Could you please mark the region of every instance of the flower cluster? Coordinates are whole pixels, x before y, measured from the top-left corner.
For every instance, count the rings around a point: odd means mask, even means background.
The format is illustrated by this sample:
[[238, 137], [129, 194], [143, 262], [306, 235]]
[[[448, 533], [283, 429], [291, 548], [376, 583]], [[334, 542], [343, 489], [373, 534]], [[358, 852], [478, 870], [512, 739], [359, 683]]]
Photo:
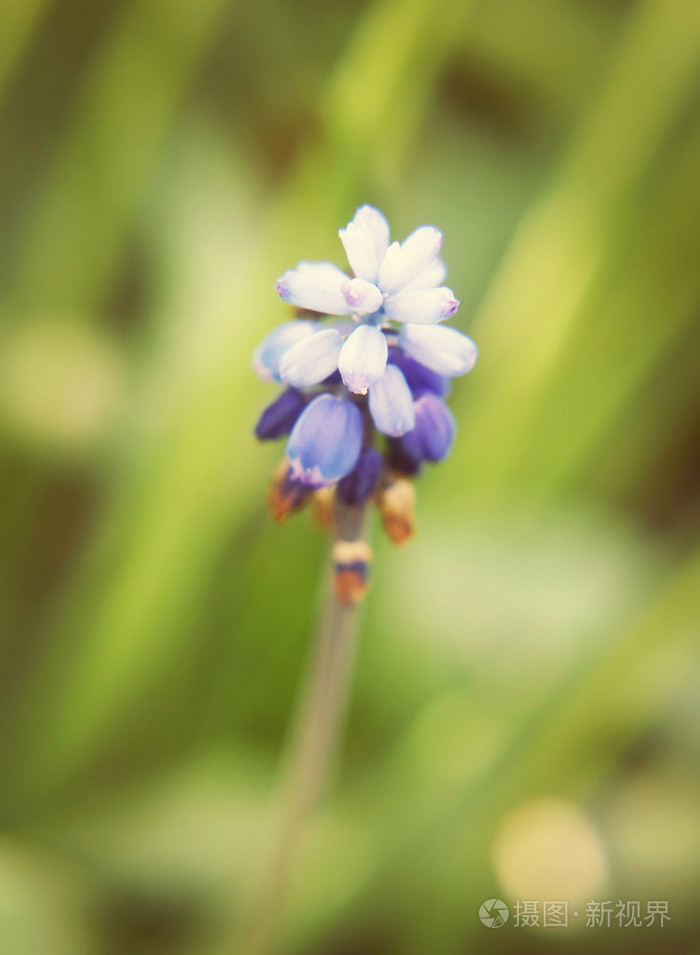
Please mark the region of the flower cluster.
[[397, 541], [406, 537], [406, 522], [392, 523], [392, 498], [407, 498], [401, 480], [416, 475], [424, 462], [438, 462], [448, 455], [457, 426], [445, 400], [450, 378], [464, 374], [473, 368], [479, 351], [470, 337], [440, 323], [455, 314], [459, 304], [451, 289], [443, 285], [447, 270], [440, 254], [443, 234], [431, 225], [418, 228], [402, 242], [390, 242], [389, 225], [379, 210], [364, 204], [339, 234], [352, 270], [352, 277], [330, 262], [303, 262], [283, 274], [276, 285], [280, 298], [297, 308], [298, 317], [272, 331], [254, 352], [253, 367], [263, 380], [285, 384], [288, 388], [264, 411], [255, 429], [258, 439], [269, 440], [288, 435], [285, 462], [273, 489], [273, 511], [280, 519], [302, 504], [312, 493], [335, 487], [339, 499], [352, 508], [378, 493], [386, 527]]

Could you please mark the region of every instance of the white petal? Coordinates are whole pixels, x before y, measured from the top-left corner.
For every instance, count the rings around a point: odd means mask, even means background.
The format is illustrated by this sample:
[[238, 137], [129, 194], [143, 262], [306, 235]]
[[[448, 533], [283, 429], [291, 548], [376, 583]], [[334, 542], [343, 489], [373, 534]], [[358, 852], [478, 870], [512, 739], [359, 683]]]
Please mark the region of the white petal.
[[354, 314], [361, 314], [359, 315], [371, 314], [379, 309], [383, 302], [383, 296], [379, 289], [372, 283], [360, 278], [357, 278], [350, 281], [345, 292], [345, 298], [348, 305]]
[[447, 275], [447, 268], [443, 259], [438, 256], [412, 281], [406, 287], [405, 291], [433, 288], [442, 285]]
[[264, 381], [279, 381], [279, 365], [286, 351], [299, 341], [319, 331], [319, 324], [314, 320], [293, 320], [275, 328], [254, 351], [252, 362], [253, 369]]
[[349, 277], [333, 264], [325, 262], [300, 262], [296, 269], [289, 270], [281, 276], [276, 285], [277, 292], [284, 301], [296, 306], [323, 313], [338, 315], [349, 314], [350, 310], [345, 297], [345, 292], [350, 282]]
[[366, 394], [369, 388], [381, 379], [385, 373], [388, 351], [386, 338], [382, 330], [367, 324], [358, 326], [343, 345], [338, 361], [338, 368], [347, 387], [356, 394]]
[[399, 436], [415, 428], [415, 416], [411, 391], [400, 369], [392, 363], [386, 366], [385, 376], [369, 389], [369, 409], [375, 425], [380, 432], [392, 436]]
[[316, 384], [322, 381], [336, 370], [338, 359], [342, 345], [342, 336], [334, 328], [327, 328], [297, 343], [285, 353], [280, 364], [280, 377], [285, 383], [300, 388]]
[[389, 225], [380, 211], [369, 205], [364, 205], [358, 209], [346, 228], [338, 231], [347, 255], [350, 266], [357, 277], [372, 282], [376, 281], [377, 275], [389, 244]]
[[478, 349], [475, 343], [467, 336], [453, 328], [441, 325], [422, 325], [404, 324], [400, 332], [399, 343], [404, 352], [408, 355], [439, 374], [449, 377], [454, 377], [467, 373], [474, 365], [478, 356]]
[[385, 303], [385, 311], [388, 317], [399, 322], [409, 322], [419, 324], [433, 324], [450, 317], [457, 311], [459, 303], [451, 289], [444, 287], [414, 291], [407, 290], [389, 297]]
[[396, 292], [404, 288], [418, 277], [439, 253], [442, 242], [442, 233], [433, 226], [424, 226], [417, 229], [401, 244], [395, 242], [389, 247], [379, 272], [378, 285], [386, 293]]

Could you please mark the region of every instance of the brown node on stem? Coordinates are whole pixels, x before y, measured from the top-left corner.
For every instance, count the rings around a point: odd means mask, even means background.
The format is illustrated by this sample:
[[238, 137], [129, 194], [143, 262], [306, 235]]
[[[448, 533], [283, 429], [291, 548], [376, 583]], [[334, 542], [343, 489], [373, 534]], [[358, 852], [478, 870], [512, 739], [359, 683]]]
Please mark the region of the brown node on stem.
[[339, 540], [333, 545], [332, 558], [334, 566], [334, 585], [337, 598], [340, 603], [347, 606], [355, 606], [363, 600], [369, 588], [369, 579], [371, 563], [373, 558], [372, 550], [365, 540], [351, 541]]

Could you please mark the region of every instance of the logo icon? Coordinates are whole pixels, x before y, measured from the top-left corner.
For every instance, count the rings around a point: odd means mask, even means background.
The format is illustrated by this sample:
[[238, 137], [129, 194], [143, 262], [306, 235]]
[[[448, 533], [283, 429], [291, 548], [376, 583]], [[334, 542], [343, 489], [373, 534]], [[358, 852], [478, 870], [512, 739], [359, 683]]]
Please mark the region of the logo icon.
[[509, 909], [505, 902], [496, 898], [485, 901], [480, 907], [479, 912], [479, 917], [481, 921], [486, 927], [493, 928], [500, 928], [505, 924], [509, 917]]

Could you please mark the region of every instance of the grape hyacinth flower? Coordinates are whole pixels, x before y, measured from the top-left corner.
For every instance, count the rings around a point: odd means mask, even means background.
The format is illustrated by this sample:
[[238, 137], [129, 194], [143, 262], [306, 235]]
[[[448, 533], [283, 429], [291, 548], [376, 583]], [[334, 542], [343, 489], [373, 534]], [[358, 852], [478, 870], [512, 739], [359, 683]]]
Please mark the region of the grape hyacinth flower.
[[277, 281], [279, 297], [297, 309], [296, 317], [271, 332], [253, 353], [253, 368], [263, 380], [280, 384], [283, 390], [262, 413], [254, 432], [263, 441], [287, 437], [285, 457], [276, 470], [268, 499], [272, 515], [281, 521], [310, 502], [320, 525], [332, 531], [330, 586], [320, 617], [310, 671], [300, 699], [299, 718], [290, 746], [282, 788], [285, 811], [248, 920], [244, 920], [243, 953], [272, 951], [282, 898], [291, 881], [291, 852], [326, 783], [341, 727], [358, 627], [356, 608], [367, 591], [373, 554], [363, 531], [370, 499], [377, 502], [384, 528], [397, 545], [411, 538], [415, 522], [415, 478], [426, 462], [435, 463], [448, 457], [457, 427], [446, 401], [451, 379], [472, 370], [479, 352], [469, 337], [442, 323], [456, 313], [459, 303], [451, 289], [443, 285], [447, 269], [440, 255], [442, 234], [431, 225], [418, 228], [402, 242], [390, 242], [388, 222], [377, 209], [363, 204], [340, 234], [352, 275], [328, 262], [301, 262]]
[[[298, 317], [283, 324], [269, 334], [253, 354], [253, 368], [263, 380], [286, 385], [286, 390], [263, 412], [255, 431], [261, 441], [288, 435], [285, 463], [274, 482], [270, 500], [274, 517], [282, 520], [314, 497], [328, 499], [329, 489], [340, 506], [361, 509], [372, 496], [377, 500], [387, 532], [399, 544], [412, 535], [414, 496], [412, 481], [425, 463], [442, 461], [449, 453], [457, 427], [445, 400], [451, 379], [472, 370], [479, 352], [470, 337], [442, 323], [456, 313], [459, 303], [452, 290], [443, 284], [447, 269], [440, 255], [443, 234], [434, 226], [421, 226], [402, 242], [390, 242], [389, 226], [383, 214], [370, 205], [362, 205], [339, 235], [352, 271], [351, 276], [330, 262], [302, 262], [282, 275], [275, 286], [282, 300], [297, 308]], [[361, 598], [367, 578], [366, 568], [357, 570], [363, 586], [347, 586], [347, 573], [342, 591], [350, 601]], [[344, 546], [342, 567], [354, 566]]]

